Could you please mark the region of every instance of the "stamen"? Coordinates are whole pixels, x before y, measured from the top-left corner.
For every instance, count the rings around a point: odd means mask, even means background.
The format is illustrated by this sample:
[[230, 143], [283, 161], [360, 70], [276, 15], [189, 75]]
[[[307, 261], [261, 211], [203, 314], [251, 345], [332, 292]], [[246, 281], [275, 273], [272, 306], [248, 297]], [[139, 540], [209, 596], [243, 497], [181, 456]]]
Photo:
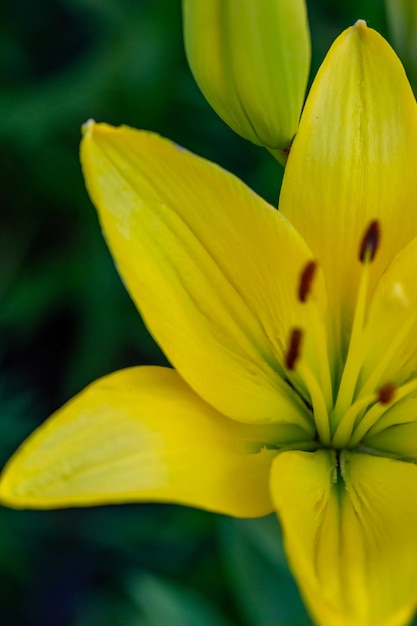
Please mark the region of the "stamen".
[[[302, 381], [311, 401], [314, 415], [314, 420], [320, 440], [325, 445], [330, 445], [330, 429], [328, 417], [328, 412], [322, 387], [318, 382], [306, 363], [302, 360], [298, 363], [297, 372], [301, 381]], [[291, 332], [289, 346], [288, 350], [285, 356], [285, 364], [288, 370], [294, 370], [296, 365], [300, 358], [301, 354], [301, 348], [304, 337], [304, 331], [299, 328], [293, 328]], [[305, 397], [303, 391], [300, 392], [301, 397]], [[297, 383], [294, 387], [297, 388]]]
[[374, 220], [369, 224], [368, 228], [365, 233], [362, 240], [359, 253], [359, 260], [363, 263], [372, 262], [374, 259], [379, 245], [380, 239], [380, 226], [378, 221]]
[[327, 344], [327, 338], [325, 324], [316, 302], [312, 301], [310, 297], [312, 287], [318, 268], [318, 263], [311, 259], [304, 267], [300, 276], [297, 295], [300, 302], [305, 305], [307, 320], [306, 324], [309, 330], [309, 336], [315, 346], [310, 345], [308, 349], [309, 353], [307, 359], [321, 388], [325, 401], [328, 413], [333, 405], [333, 394]]
[[369, 279], [369, 264], [366, 264], [363, 269], [359, 285], [356, 307], [352, 324], [351, 334], [348, 351], [338, 392], [334, 412], [334, 416], [342, 416], [351, 405], [360, 370], [363, 362], [363, 332], [365, 317]]
[[385, 405], [390, 404], [394, 398], [396, 390], [396, 386], [392, 383], [388, 382], [380, 388], [378, 394], [378, 398], [379, 402]]
[[296, 363], [300, 356], [301, 345], [303, 337], [303, 331], [298, 328], [294, 328], [291, 333], [289, 347], [285, 356], [285, 364], [288, 370], [294, 370]]
[[359, 283], [355, 310], [352, 324], [351, 333], [348, 351], [333, 413], [333, 416], [340, 420], [349, 408], [352, 403], [360, 372], [363, 362], [363, 352], [364, 330], [368, 296], [370, 263], [374, 258], [379, 244], [380, 236], [380, 229], [379, 222], [374, 220], [369, 225], [363, 237], [360, 248], [359, 258], [363, 265]]
[[375, 402], [375, 395], [363, 397], [357, 400], [349, 409], [341, 422], [340, 422], [332, 440], [332, 445], [337, 446], [341, 445], [344, 441], [349, 440], [351, 445], [356, 444], [360, 441], [369, 429], [381, 416], [388, 408], [388, 404], [398, 399], [397, 388], [393, 383], [388, 382], [379, 389], [377, 393], [377, 402], [363, 415], [369, 405]]
[[[306, 406], [310, 408], [319, 439], [325, 445], [330, 445], [330, 429], [328, 413], [333, 403], [331, 381], [325, 329], [318, 303], [309, 299], [314, 279], [318, 266], [315, 261], [310, 260], [303, 267], [299, 277], [297, 292], [298, 301], [304, 304], [302, 318], [304, 322], [301, 326], [290, 329], [288, 348], [285, 354], [284, 363], [288, 371], [293, 373], [290, 383]], [[309, 331], [307, 338], [309, 342], [305, 344], [305, 332], [303, 328], [308, 327]]]
[[306, 265], [301, 274], [300, 279], [298, 291], [298, 298], [300, 302], [305, 303], [311, 291], [313, 281], [316, 271], [317, 267], [317, 263], [314, 261], [309, 261]]
[[[368, 411], [361, 422], [357, 426], [353, 434], [351, 444], [356, 445], [360, 442], [370, 429], [372, 428], [372, 434], [376, 434], [391, 424], [384, 423], [381, 427], [380, 421], [381, 417], [394, 405], [395, 405], [401, 400], [413, 394], [417, 391], [417, 379], [414, 379], [397, 388], [393, 384], [392, 386], [394, 389], [390, 399], [390, 404], [381, 402], [381, 400]], [[397, 415], [394, 420], [398, 419]]]
[[[359, 382], [362, 385], [358, 397], [364, 395], [368, 395], [371, 391], [377, 387], [387, 368], [396, 356], [398, 352], [403, 346], [405, 341], [417, 322], [417, 309], [410, 313], [405, 322], [400, 325], [398, 331], [390, 338], [390, 342], [382, 356], [372, 370], [364, 382], [360, 377]], [[369, 343], [365, 336], [364, 340], [367, 344], [364, 344], [364, 350], [372, 349], [372, 344], [369, 344], [371, 348], [365, 347]]]
[[366, 413], [362, 420], [358, 424], [353, 433], [350, 439], [350, 445], [353, 447], [359, 444], [367, 433], [379, 420], [386, 411], [387, 409], [387, 405], [380, 402], [378, 402], [371, 407]]
[[314, 416], [314, 420], [321, 443], [325, 445], [330, 445], [330, 440], [331, 436], [328, 412], [325, 399], [322, 388], [313, 374], [305, 362], [301, 361], [298, 367], [298, 372], [305, 384], [311, 399]]
[[373, 394], [354, 402], [348, 409], [344, 415], [343, 418], [338, 424], [332, 438], [332, 445], [336, 448], [343, 447], [346, 443], [346, 442], [351, 440], [353, 432], [356, 426], [360, 421], [369, 406], [370, 405], [375, 402], [375, 394]]

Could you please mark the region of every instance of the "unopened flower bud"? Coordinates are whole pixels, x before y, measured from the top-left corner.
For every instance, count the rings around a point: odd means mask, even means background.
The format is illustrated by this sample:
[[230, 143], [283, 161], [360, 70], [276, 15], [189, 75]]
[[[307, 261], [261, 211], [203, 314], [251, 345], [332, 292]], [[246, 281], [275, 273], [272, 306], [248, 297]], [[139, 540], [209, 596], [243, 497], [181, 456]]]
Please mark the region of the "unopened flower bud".
[[296, 132], [305, 94], [310, 64], [310, 41], [305, 0], [183, 0], [185, 48], [192, 72], [203, 94], [220, 117], [237, 133], [256, 144], [267, 147], [280, 161], [285, 162], [285, 155]]

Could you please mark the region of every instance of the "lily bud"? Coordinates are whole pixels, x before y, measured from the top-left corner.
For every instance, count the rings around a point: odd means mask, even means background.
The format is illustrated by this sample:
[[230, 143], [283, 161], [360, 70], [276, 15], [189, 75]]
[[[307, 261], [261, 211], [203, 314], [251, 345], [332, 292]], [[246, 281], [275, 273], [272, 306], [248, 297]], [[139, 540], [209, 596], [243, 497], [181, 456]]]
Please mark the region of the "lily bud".
[[207, 100], [220, 117], [237, 133], [256, 144], [267, 147], [281, 162], [285, 162], [288, 149], [297, 129], [306, 89], [309, 72], [311, 51], [305, 0], [183, 0], [184, 32], [186, 54], [195, 79]]
[[397, 52], [405, 66], [411, 82], [415, 90], [417, 89], [417, 4], [416, 0], [386, 0], [386, 8], [388, 23], [393, 44]]

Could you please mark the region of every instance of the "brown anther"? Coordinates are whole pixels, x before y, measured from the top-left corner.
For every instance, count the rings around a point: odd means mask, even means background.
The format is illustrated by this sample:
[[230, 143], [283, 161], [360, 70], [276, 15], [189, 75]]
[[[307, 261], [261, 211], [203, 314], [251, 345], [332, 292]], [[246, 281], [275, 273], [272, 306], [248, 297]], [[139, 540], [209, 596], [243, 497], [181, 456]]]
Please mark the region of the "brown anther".
[[371, 221], [362, 239], [359, 254], [359, 259], [362, 263], [369, 262], [373, 261], [377, 251], [379, 245], [380, 239], [380, 226], [379, 221], [375, 220]]
[[297, 361], [300, 355], [300, 352], [303, 335], [303, 331], [298, 328], [294, 328], [291, 333], [289, 347], [285, 356], [285, 364], [288, 370], [294, 370]]
[[389, 382], [385, 384], [378, 390], [378, 401], [382, 404], [389, 404], [393, 399], [395, 394], [396, 388], [394, 384]]
[[299, 283], [298, 292], [298, 298], [300, 302], [305, 303], [310, 293], [313, 281], [316, 271], [317, 267], [317, 263], [314, 261], [309, 261], [304, 268], [301, 274]]

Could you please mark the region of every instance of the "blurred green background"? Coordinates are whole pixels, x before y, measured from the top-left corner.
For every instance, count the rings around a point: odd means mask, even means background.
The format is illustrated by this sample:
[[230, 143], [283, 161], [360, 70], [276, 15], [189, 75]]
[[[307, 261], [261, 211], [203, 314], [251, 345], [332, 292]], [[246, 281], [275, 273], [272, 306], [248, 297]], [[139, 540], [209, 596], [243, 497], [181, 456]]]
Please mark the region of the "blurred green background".
[[[180, 0], [8, 0], [0, 5], [0, 152], [1, 170], [0, 297], [0, 463], [4, 463], [26, 435], [74, 393], [99, 376], [129, 365], [165, 363], [164, 357], [148, 335], [118, 277], [100, 233], [96, 216], [84, 189], [78, 159], [80, 127], [88, 118], [154, 130], [234, 171], [271, 202], [276, 203], [280, 184], [279, 167], [267, 153], [241, 140], [219, 120], [202, 98], [187, 68], [182, 45]], [[158, 505], [128, 505], [115, 507], [45, 512], [0, 510], [0, 625], [8, 626], [302, 626], [310, 624], [286, 565], [277, 520], [236, 521], [181, 507]], [[388, 37], [383, 0], [309, 0], [308, 5], [313, 37], [313, 75], [337, 33], [361, 17]]]

